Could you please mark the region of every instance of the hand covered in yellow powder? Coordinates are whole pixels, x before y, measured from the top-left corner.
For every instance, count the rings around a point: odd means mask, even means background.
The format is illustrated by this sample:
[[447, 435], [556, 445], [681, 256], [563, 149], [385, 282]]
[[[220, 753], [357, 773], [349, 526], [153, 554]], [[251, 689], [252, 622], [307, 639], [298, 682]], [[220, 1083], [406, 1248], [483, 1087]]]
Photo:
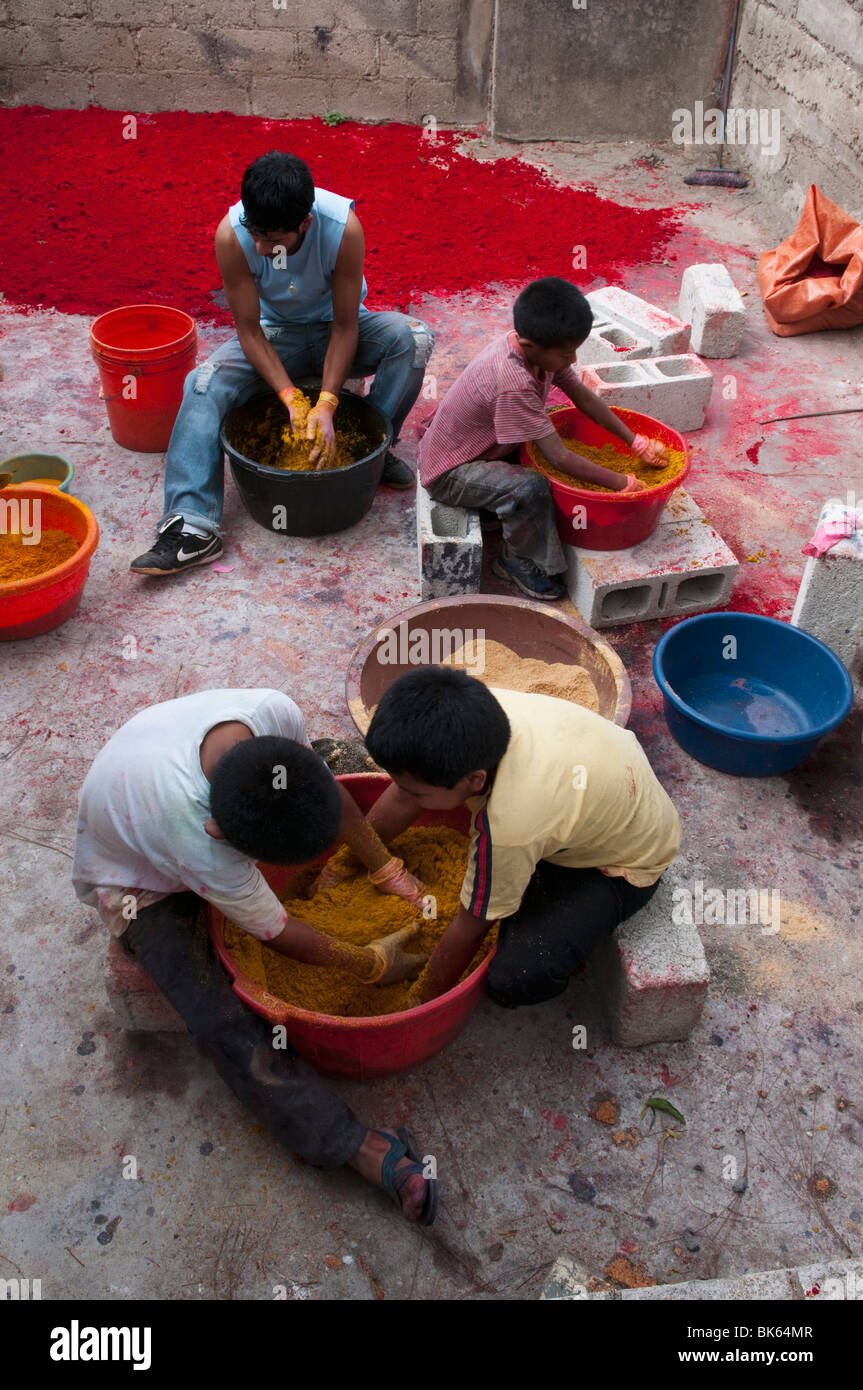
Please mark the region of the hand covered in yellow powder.
[[401, 929], [369, 944], [369, 949], [373, 951], [378, 959], [378, 964], [370, 976], [365, 977], [364, 982], [385, 985], [393, 984], [416, 977], [428, 959], [427, 952], [409, 952], [405, 945], [416, 933], [418, 929], [415, 925]]
[[354, 855], [340, 854], [335, 862], [336, 856], [332, 856], [323, 867], [320, 874], [311, 886], [310, 897], [320, 892], [325, 892], [354, 877], [361, 873], [363, 868], [362, 862]]
[[429, 890], [405, 868], [404, 861], [394, 856], [381, 868], [374, 872], [369, 872], [369, 881], [382, 892], [394, 894], [422, 909], [425, 905], [425, 899], [429, 896]]
[[651, 440], [640, 434], [635, 434], [631, 447], [632, 452], [643, 462], [653, 467], [664, 468], [669, 462], [665, 445], [659, 440]]
[[307, 416], [305, 436], [307, 440], [316, 440], [315, 446], [310, 453], [309, 462], [319, 470], [330, 463], [336, 450], [336, 443], [333, 419], [334, 407], [330, 401], [319, 399]]

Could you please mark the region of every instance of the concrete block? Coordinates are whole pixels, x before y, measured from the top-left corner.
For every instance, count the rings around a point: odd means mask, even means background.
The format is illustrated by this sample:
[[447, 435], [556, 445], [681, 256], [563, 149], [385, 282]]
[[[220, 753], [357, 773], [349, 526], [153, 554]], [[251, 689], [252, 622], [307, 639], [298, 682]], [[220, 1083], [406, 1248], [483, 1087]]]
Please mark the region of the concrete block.
[[121, 1026], [130, 1031], [146, 1031], [187, 1032], [186, 1024], [138, 961], [124, 949], [119, 940], [112, 937], [109, 941], [107, 952], [105, 982], [108, 999]]
[[586, 296], [596, 317], [612, 318], [622, 328], [627, 330], [637, 338], [649, 341], [654, 355], [661, 356], [686, 352], [690, 342], [690, 331], [689, 324], [619, 287], [606, 286], [590, 293]]
[[578, 350], [577, 363], [578, 368], [600, 362], [618, 362], [634, 358], [638, 359], [651, 356], [653, 346], [645, 339], [639, 338], [609, 318], [595, 316], [591, 331], [587, 339]]
[[592, 628], [601, 628], [661, 617], [686, 616], [727, 604], [739, 567], [737, 559], [689, 495], [680, 488], [670, 497], [654, 535], [635, 547], [616, 551], [599, 551], [567, 545], [567, 586], [572, 602]]
[[837, 499], [829, 499], [822, 508], [818, 525], [838, 533], [849, 514], [853, 517], [855, 528], [848, 538], [839, 540], [821, 557], [808, 557], [790, 623], [823, 641], [850, 669], [863, 638], [863, 507], [853, 508]]
[[691, 265], [684, 271], [679, 300], [679, 315], [691, 325], [691, 347], [694, 352], [709, 358], [730, 358], [737, 355], [745, 323], [745, 306], [725, 266], [717, 263]]
[[694, 1280], [630, 1289], [603, 1289], [589, 1292], [589, 1285], [594, 1276], [571, 1256], [563, 1255], [554, 1263], [541, 1289], [540, 1301], [574, 1300], [595, 1301], [705, 1301], [711, 1302], [780, 1300], [785, 1301], [855, 1301], [863, 1297], [863, 1263], [858, 1259], [820, 1262], [812, 1265], [753, 1272], [711, 1280]]
[[608, 1014], [613, 1041], [622, 1047], [685, 1040], [696, 1026], [705, 1004], [710, 975], [702, 943], [696, 925], [673, 922], [673, 892], [676, 880], [674, 864], [666, 872], [656, 892], [646, 906], [618, 927], [611, 937], [602, 942], [589, 963]]
[[692, 352], [616, 363], [601, 362], [593, 366], [585, 366], [580, 372], [582, 382], [609, 405], [630, 409], [650, 415], [677, 430], [688, 431], [702, 428], [713, 385], [713, 377], [709, 368]]
[[456, 38], [421, 35], [413, 38], [402, 34], [382, 33], [380, 39], [380, 76], [383, 81], [420, 78], [442, 81], [454, 81], [458, 72], [458, 50]]
[[458, 594], [479, 593], [482, 564], [482, 533], [478, 511], [452, 507], [435, 502], [418, 481], [416, 504], [418, 553], [422, 601]]

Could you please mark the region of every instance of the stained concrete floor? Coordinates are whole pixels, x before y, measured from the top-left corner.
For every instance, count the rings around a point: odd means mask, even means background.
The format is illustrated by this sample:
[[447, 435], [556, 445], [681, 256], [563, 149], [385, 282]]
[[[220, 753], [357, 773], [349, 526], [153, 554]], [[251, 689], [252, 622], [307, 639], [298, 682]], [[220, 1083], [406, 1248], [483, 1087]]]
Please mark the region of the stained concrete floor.
[[[79, 616], [54, 633], [2, 649], [3, 910], [0, 933], [1, 1125], [0, 1277], [42, 1277], [43, 1298], [270, 1299], [279, 1285], [294, 1299], [532, 1298], [555, 1257], [570, 1251], [596, 1277], [619, 1254], [661, 1283], [859, 1254], [862, 1217], [859, 1057], [863, 1017], [859, 938], [861, 706], [798, 772], [768, 780], [734, 779], [694, 764], [668, 736], [649, 663], [660, 623], [610, 631], [632, 678], [634, 728], [684, 818], [683, 861], [692, 879], [723, 888], [753, 885], [782, 893], [783, 929], [703, 927], [713, 978], [707, 1010], [689, 1042], [628, 1051], [611, 1046], [588, 971], [557, 1002], [508, 1014], [483, 1001], [465, 1032], [439, 1057], [410, 1075], [366, 1085], [332, 1083], [370, 1124], [409, 1122], [426, 1151], [438, 1157], [443, 1209], [432, 1233], [408, 1228], [385, 1198], [347, 1171], [325, 1176], [284, 1155], [180, 1036], [124, 1035], [107, 1006], [103, 982], [106, 939], [92, 913], [76, 904], [68, 881], [77, 789], [101, 743], [142, 705], [206, 687], [273, 684], [287, 689], [306, 711], [312, 737], [353, 734], [342, 686], [349, 651], [375, 624], [419, 598], [411, 497], [381, 492], [370, 515], [348, 534], [317, 540], [280, 540], [247, 518], [228, 481], [226, 575], [204, 568], [167, 583], [133, 579], [126, 570], [160, 515], [162, 457], [127, 454], [111, 441], [87, 348], [87, 320], [48, 313], [25, 316], [8, 307], [0, 311], [4, 455], [35, 448], [64, 453], [76, 464], [75, 492], [96, 512], [103, 533]], [[863, 488], [858, 415], [761, 428], [761, 417], [863, 403], [861, 332], [779, 340], [765, 329], [756, 286], [757, 253], [776, 241], [756, 188], [743, 193], [683, 187], [691, 157], [632, 146], [525, 146], [520, 153], [566, 179], [645, 206], [687, 201], [693, 208], [662, 265], [628, 273], [625, 285], [673, 310], [682, 269], [695, 260], [725, 259], [751, 310], [740, 357], [712, 365], [717, 379], [706, 427], [692, 436], [691, 492], [743, 562], [731, 605], [788, 617], [822, 498]], [[432, 370], [441, 393], [480, 345], [507, 324], [510, 290], [481, 298], [414, 304], [438, 331]], [[639, 1115], [645, 1098], [668, 1096], [688, 1120], [683, 1136], [660, 1149]], [[587, 1025], [588, 1050], [571, 1050], [575, 1023]], [[729, 1158], [748, 1182], [744, 1194], [731, 1191]], [[139, 1180], [123, 1179], [123, 1156], [136, 1156]], [[137, 637], [138, 659], [123, 660], [123, 637]], [[516, 153], [512, 145], [486, 145], [477, 157]], [[421, 401], [404, 437], [413, 452]], [[202, 330], [206, 349], [226, 334]]]

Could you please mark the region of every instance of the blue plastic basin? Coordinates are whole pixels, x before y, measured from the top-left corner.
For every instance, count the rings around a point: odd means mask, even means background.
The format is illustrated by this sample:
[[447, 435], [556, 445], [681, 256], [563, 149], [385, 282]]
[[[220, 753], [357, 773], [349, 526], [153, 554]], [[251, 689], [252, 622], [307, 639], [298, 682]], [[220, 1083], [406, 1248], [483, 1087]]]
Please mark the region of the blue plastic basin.
[[769, 617], [732, 611], [694, 616], [669, 629], [656, 646], [653, 662], [654, 676], [663, 695], [665, 716], [670, 732], [682, 748], [700, 762], [727, 773], [742, 776], [781, 775], [802, 763], [814, 750], [819, 740], [846, 717], [853, 703], [853, 686], [845, 666], [825, 644], [798, 628]]

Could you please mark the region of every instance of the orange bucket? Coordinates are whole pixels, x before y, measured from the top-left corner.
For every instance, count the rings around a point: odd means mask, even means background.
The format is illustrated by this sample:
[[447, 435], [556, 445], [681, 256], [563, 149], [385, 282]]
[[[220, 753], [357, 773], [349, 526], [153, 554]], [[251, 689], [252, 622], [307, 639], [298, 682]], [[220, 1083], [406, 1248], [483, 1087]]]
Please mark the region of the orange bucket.
[[68, 496], [53, 487], [29, 483], [23, 483], [0, 492], [7, 518], [9, 506], [20, 508], [26, 498], [29, 508], [38, 503], [41, 529], [61, 529], [79, 543], [74, 554], [57, 566], [31, 578], [0, 583], [0, 641], [14, 641], [39, 635], [60, 625], [73, 615], [80, 604], [90, 565], [99, 537], [98, 525], [90, 509], [76, 498]]
[[122, 447], [139, 452], [162, 452], [166, 450], [182, 398], [185, 377], [195, 364], [197, 353], [197, 335], [194, 320], [183, 312], [166, 306], [145, 304], [122, 307], [102, 314], [90, 327], [90, 347], [100, 373], [100, 396], [106, 403], [110, 428], [115, 441]]

